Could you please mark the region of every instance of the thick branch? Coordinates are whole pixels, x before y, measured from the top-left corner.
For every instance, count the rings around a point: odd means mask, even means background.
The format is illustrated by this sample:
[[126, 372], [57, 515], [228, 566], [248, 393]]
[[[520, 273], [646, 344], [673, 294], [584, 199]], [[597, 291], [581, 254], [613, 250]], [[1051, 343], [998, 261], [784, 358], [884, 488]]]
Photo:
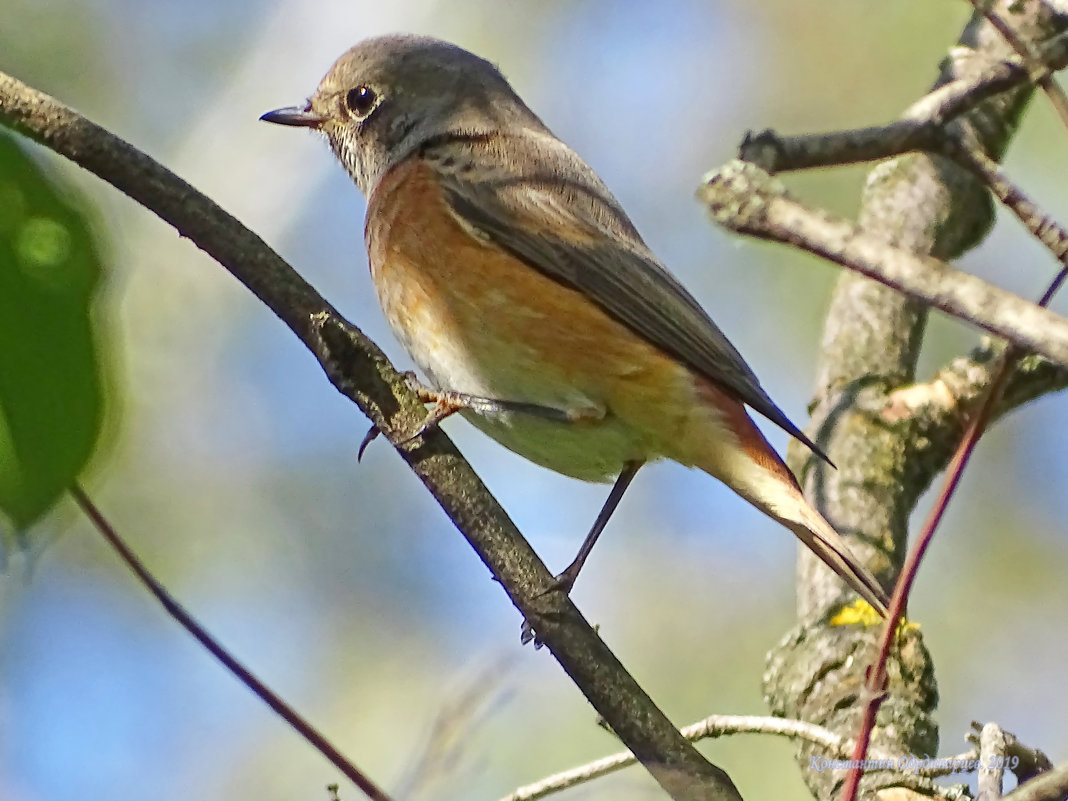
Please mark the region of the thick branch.
[[918, 255], [897, 247], [849, 222], [806, 207], [789, 196], [781, 183], [753, 164], [735, 161], [709, 175], [699, 194], [717, 221], [729, 229], [763, 239], [790, 244], [823, 257], [934, 307], [1043, 355], [1057, 363], [1068, 366], [1068, 320], [930, 256]]
[[[227, 269], [283, 321], [314, 354], [335, 386], [356, 403], [393, 443], [403, 441], [425, 416], [423, 407], [374, 343], [346, 321], [266, 244], [218, 206], [139, 151], [55, 101], [0, 72], [0, 121], [95, 173], [168, 222]], [[689, 801], [733, 801], [740, 797], [726, 773], [705, 760], [685, 739], [630, 676], [570, 601], [560, 593], [545, 593], [552, 576], [447, 437], [439, 430], [397, 449], [473, 547], [546, 646], [606, 722], [674, 799]]]

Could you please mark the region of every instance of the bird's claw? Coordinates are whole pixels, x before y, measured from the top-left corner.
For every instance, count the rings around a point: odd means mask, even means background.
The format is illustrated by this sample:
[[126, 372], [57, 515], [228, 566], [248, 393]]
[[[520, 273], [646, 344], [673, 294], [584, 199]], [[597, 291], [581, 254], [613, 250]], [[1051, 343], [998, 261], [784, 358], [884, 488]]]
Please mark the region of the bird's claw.
[[378, 427], [372, 424], [360, 444], [357, 455], [357, 461], [360, 462], [366, 449], [381, 433]]

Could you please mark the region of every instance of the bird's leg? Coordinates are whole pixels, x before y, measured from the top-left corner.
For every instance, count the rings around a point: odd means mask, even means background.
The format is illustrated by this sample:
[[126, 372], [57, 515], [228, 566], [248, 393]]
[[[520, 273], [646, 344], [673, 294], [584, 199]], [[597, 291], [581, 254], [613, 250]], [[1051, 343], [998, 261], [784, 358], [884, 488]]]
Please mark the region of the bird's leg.
[[554, 589], [560, 589], [566, 592], [570, 592], [583, 566], [597, 541], [633, 479], [644, 462], [640, 461], [632, 461], [624, 464], [623, 470], [617, 478], [607, 499], [606, 500], [573, 561], [555, 578]]
[[[564, 571], [557, 575], [552, 583], [542, 594], [558, 590], [570, 594], [578, 575], [597, 541], [633, 479], [644, 462], [639, 460], [625, 463], [622, 471], [616, 480], [610, 493], [582, 544], [576, 556]], [[535, 648], [541, 645], [529, 621], [524, 619], [521, 634], [521, 641], [524, 645], [534, 640]]]
[[[439, 390], [428, 387], [420, 382], [414, 373], [408, 372], [403, 375], [407, 384], [421, 401], [432, 406], [426, 417], [413, 433], [398, 443], [404, 445], [434, 429], [450, 416], [460, 411], [470, 410], [483, 415], [514, 413], [530, 415], [554, 422], [569, 423], [598, 420], [604, 417], [604, 408], [590, 406], [563, 409], [526, 402], [495, 399], [449, 390]], [[362, 457], [364, 450], [380, 433], [377, 427], [372, 426], [364, 438], [358, 451], [358, 460]]]

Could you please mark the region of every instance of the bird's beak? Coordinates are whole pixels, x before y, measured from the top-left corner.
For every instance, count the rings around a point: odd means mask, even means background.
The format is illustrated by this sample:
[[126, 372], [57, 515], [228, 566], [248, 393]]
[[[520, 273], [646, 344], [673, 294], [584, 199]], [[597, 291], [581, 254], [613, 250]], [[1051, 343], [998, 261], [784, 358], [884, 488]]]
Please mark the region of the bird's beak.
[[311, 111], [310, 105], [305, 107], [294, 106], [282, 108], [270, 111], [261, 116], [260, 120], [287, 126], [317, 128], [324, 122], [325, 118]]

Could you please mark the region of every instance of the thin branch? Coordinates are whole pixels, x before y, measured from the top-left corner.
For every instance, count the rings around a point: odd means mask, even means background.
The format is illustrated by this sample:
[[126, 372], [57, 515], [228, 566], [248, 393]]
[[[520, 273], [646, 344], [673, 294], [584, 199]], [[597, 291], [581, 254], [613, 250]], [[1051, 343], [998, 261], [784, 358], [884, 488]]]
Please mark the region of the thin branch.
[[756, 134], [747, 133], [739, 148], [738, 158], [755, 165], [772, 174], [818, 168], [839, 166], [881, 160], [912, 152], [935, 150], [942, 136], [941, 123], [928, 119], [909, 119], [905, 118], [884, 125], [824, 133], [783, 136], [769, 128]]
[[451, 693], [446, 703], [438, 710], [419, 754], [404, 771], [403, 778], [396, 783], [396, 796], [402, 799], [414, 799], [420, 797], [435, 797], [427, 790], [435, 784], [456, 776], [460, 771], [465, 753], [470, 756], [469, 747], [474, 731], [483, 718], [500, 702], [504, 694], [503, 682], [515, 660], [516, 651], [510, 651], [506, 655], [489, 660], [464, 681], [464, 686]]
[[762, 239], [789, 244], [823, 257], [954, 316], [1043, 355], [1061, 365], [1068, 366], [1068, 320], [930, 256], [919, 255], [897, 248], [846, 220], [808, 208], [790, 197], [781, 183], [753, 164], [735, 161], [707, 175], [698, 194], [716, 221], [729, 229]]
[[964, 134], [957, 138], [946, 140], [942, 149], [943, 154], [951, 158], [982, 180], [1000, 202], [1013, 212], [1031, 234], [1052, 253], [1061, 264], [1068, 264], [1068, 232], [1050, 216], [1044, 212], [1018, 187], [1007, 178], [999, 164], [987, 155], [972, 136]]
[[1068, 97], [1053, 78], [1053, 70], [1043, 62], [1043, 56], [1030, 41], [1019, 36], [1003, 17], [995, 12], [991, 0], [969, 0], [970, 4], [997, 30], [1016, 52], [1029, 74], [1031, 80], [1043, 89], [1063, 124], [1068, 128]]
[[546, 591], [554, 579], [488, 490], [441, 430], [433, 431], [409, 443], [406, 438], [425, 419], [426, 411], [378, 347], [348, 322], [256, 235], [204, 196], [132, 146], [45, 95], [0, 72], [0, 121], [98, 175], [162, 218], [214, 258], [276, 314], [313, 353], [336, 388], [355, 403], [390, 440], [415, 474], [420, 478], [566, 672], [625, 745], [630, 748], [671, 797], [679, 801], [738, 800], [740, 795], [725, 772], [706, 760], [679, 732], [635, 681], [565, 595]]
[[[916, 151], [940, 151], [945, 125], [993, 96], [1023, 85], [1031, 81], [1031, 75], [1022, 58], [1018, 57], [992, 63], [977, 74], [953, 80], [934, 89], [904, 112], [901, 118], [885, 125], [843, 131], [795, 136], [781, 136], [770, 130], [745, 137], [740, 147], [739, 159], [753, 163], [771, 173], [826, 167], [881, 160]], [[1040, 49], [1040, 59], [1052, 69], [1068, 67], [1068, 31], [1049, 40]]]
[[[887, 663], [898, 628], [898, 622], [903, 618], [906, 604], [926, 551], [970, 460], [1012, 367], [1015, 351], [1011, 348], [1006, 350], [982, 407], [972, 420], [958, 449], [948, 468], [944, 485], [915, 542], [909, 552], [894, 589], [881, 640], [877, 660], [869, 667], [866, 682], [868, 700], [865, 705], [852, 759], [860, 762], [865, 758], [879, 707], [883, 700], [888, 680]], [[863, 771], [857, 770], [848, 774], [842, 796], [845, 801], [855, 801]]]
[[[1030, 200], [1023, 190], [1007, 178], [998, 163], [987, 155], [975, 136], [962, 128], [947, 129], [932, 123], [917, 124], [908, 120], [902, 120], [887, 126], [821, 134], [782, 138], [769, 129], [756, 136], [747, 136], [741, 147], [740, 158], [771, 173], [770, 166], [787, 160], [796, 168], [842, 164], [911, 152], [921, 152], [946, 156], [979, 178], [1004, 205], [1018, 217], [1028, 231], [1062, 263], [1068, 263], [1068, 231]], [[729, 222], [718, 220], [729, 227]]]
[[[809, 741], [837, 756], [845, 756], [848, 752], [842, 738], [829, 730], [804, 721], [765, 716], [714, 715], [679, 730], [687, 739], [693, 741], [731, 734], [746, 733], [768, 734]], [[547, 777], [536, 782], [519, 788], [500, 801], [534, 801], [612, 773], [635, 763], [635, 757], [628, 751], [622, 751]]]
[[[821, 747], [831, 758], [846, 758], [850, 755], [852, 743], [826, 728], [805, 721], [767, 716], [714, 715], [679, 730], [691, 741], [743, 733], [767, 734], [805, 741]], [[519, 788], [499, 801], [535, 801], [594, 780], [634, 764], [636, 760], [630, 752], [622, 751], [558, 773]], [[930, 760], [932, 767], [922, 766], [910, 771], [912, 775], [933, 778], [958, 772], [960, 763], [976, 760], [976, 751], [942, 759]], [[872, 753], [870, 759], [897, 764], [900, 760], [892, 755]], [[941, 789], [932, 784], [928, 789], [935, 792]], [[957, 797], [956, 792], [948, 792], [946, 797]]]
[[243, 684], [280, 716], [307, 742], [315, 748], [372, 801], [390, 801], [390, 797], [350, 761], [322, 734], [235, 658], [197, 622], [195, 618], [168, 592], [130, 548], [80, 486], [76, 483], [70, 490], [72, 497], [99, 532], [146, 589], [156, 598], [170, 616], [174, 619]]

